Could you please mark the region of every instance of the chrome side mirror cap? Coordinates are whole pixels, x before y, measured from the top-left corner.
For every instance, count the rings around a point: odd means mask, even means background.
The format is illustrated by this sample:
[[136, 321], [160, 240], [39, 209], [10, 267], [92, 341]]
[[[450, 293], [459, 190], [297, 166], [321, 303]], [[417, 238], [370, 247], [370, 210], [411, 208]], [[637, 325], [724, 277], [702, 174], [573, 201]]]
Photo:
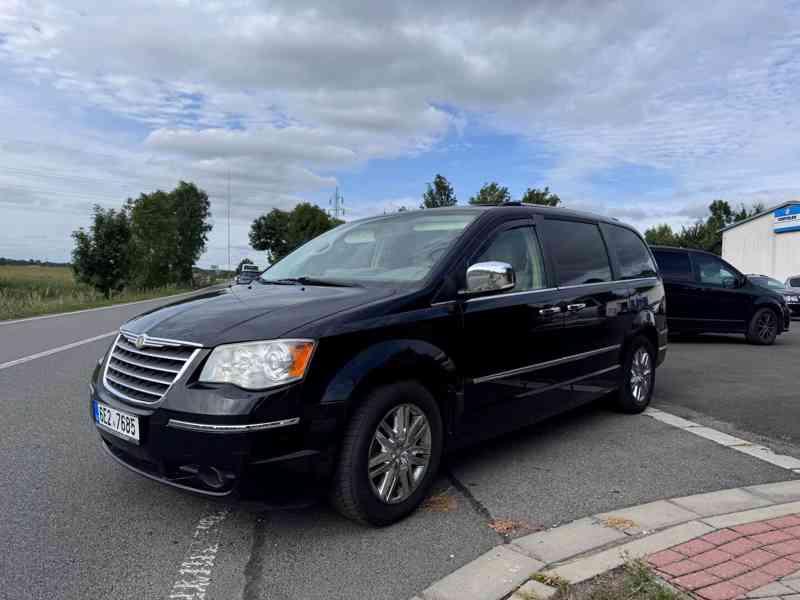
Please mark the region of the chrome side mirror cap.
[[466, 277], [467, 289], [461, 293], [470, 294], [504, 291], [514, 288], [516, 283], [516, 277], [513, 267], [508, 263], [496, 261], [488, 261], [474, 264], [468, 267]]

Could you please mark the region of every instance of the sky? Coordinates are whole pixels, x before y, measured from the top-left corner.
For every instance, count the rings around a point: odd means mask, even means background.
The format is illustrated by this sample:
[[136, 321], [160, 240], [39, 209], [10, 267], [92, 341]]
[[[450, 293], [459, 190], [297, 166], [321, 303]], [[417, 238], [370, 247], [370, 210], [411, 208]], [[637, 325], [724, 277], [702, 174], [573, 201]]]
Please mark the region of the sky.
[[591, 210], [619, 218], [642, 230], [661, 221], [679, 227], [704, 216], [709, 202], [722, 197], [735, 206], [760, 202], [768, 206], [800, 197], [800, 1], [654, 2], [496, 0], [487, 3], [464, 0], [373, 2], [350, 0], [226, 0], [96, 1], [0, 0], [0, 256], [68, 261], [73, 230], [89, 224], [92, 204], [119, 208], [127, 198], [191, 180], [210, 194], [214, 227], [199, 265], [227, 265], [227, 192], [231, 199], [231, 262], [247, 257], [263, 265], [265, 257], [248, 246], [250, 222], [262, 213], [308, 201], [326, 208], [337, 185], [345, 199], [346, 220], [419, 205], [426, 183], [440, 172], [451, 181], [462, 204], [487, 181], [498, 181], [517, 198], [529, 187], [550, 187], [568, 207]]

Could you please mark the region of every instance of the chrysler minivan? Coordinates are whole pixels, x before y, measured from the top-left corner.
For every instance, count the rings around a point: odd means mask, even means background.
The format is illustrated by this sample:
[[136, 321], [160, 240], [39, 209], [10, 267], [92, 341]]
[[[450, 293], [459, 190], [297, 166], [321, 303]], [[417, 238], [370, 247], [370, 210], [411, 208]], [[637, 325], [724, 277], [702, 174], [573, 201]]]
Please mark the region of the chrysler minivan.
[[496, 207], [443, 208], [399, 213], [349, 222], [315, 238], [267, 269], [250, 286], [235, 286], [154, 310], [126, 322], [95, 370], [91, 383], [91, 415], [104, 449], [118, 462], [141, 475], [180, 488], [212, 496], [232, 495], [245, 482], [273, 489], [295, 482], [324, 483], [336, 508], [347, 517], [374, 525], [388, 525], [413, 511], [429, 492], [444, 453], [525, 426], [591, 401], [609, 398], [621, 412], [637, 413], [648, 407], [667, 342], [664, 287], [649, 248], [633, 227], [591, 214], [547, 207], [507, 205]]

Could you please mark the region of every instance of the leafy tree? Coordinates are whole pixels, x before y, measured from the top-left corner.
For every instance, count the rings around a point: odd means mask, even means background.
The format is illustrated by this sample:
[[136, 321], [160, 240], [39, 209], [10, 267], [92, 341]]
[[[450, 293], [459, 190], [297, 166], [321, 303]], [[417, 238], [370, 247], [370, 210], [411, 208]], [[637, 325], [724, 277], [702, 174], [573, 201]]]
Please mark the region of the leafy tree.
[[255, 249], [267, 252], [270, 263], [276, 262], [303, 244], [317, 236], [344, 222], [331, 217], [323, 209], [309, 203], [300, 203], [290, 212], [275, 209], [259, 217], [253, 221], [249, 235], [251, 246]]
[[427, 188], [423, 196], [423, 200], [420, 209], [453, 206], [458, 202], [453, 188], [449, 181], [444, 176], [437, 174], [434, 179], [433, 184], [428, 183]]
[[109, 298], [112, 292], [121, 290], [129, 281], [131, 268], [130, 251], [131, 228], [128, 213], [124, 210], [104, 209], [96, 204], [93, 209], [93, 221], [89, 231], [81, 228], [72, 233], [75, 244], [72, 254], [72, 264], [77, 280], [94, 287]]
[[755, 204], [751, 210], [742, 205], [738, 211], [734, 212], [727, 201], [716, 199], [709, 206], [709, 216], [704, 220], [699, 220], [692, 225], [681, 229], [680, 233], [675, 233], [668, 224], [664, 224], [650, 228], [645, 233], [645, 237], [648, 243], [700, 249], [719, 254], [722, 248], [722, 236], [721, 229], [734, 223], [763, 212], [764, 208], [762, 204]]
[[181, 181], [175, 190], [169, 194], [174, 214], [176, 233], [176, 246], [177, 254], [174, 264], [173, 281], [182, 284], [190, 284], [192, 280], [192, 267], [206, 249], [206, 244], [212, 225], [207, 221], [210, 217], [210, 202], [207, 194], [192, 183]]
[[561, 202], [559, 196], [551, 192], [547, 186], [542, 190], [535, 188], [528, 188], [521, 198], [522, 203], [543, 205], [557, 207]]
[[208, 222], [210, 215], [210, 204], [206, 193], [190, 183], [180, 182], [177, 188], [170, 192], [157, 191], [149, 194], [142, 194], [135, 200], [128, 200], [131, 223], [135, 278], [141, 287], [156, 287], [176, 283], [189, 284], [192, 280], [192, 266], [205, 249], [205, 244], [212, 225]]
[[680, 241], [672, 229], [668, 224], [663, 224], [646, 229], [644, 236], [648, 244], [652, 245], [675, 246], [681, 246]]
[[250, 243], [253, 248], [260, 251], [266, 251], [269, 262], [274, 263], [290, 252], [290, 244], [288, 238], [288, 232], [290, 213], [277, 208], [255, 219], [252, 224], [249, 235]]
[[243, 266], [247, 264], [254, 264], [253, 261], [248, 258], [245, 258], [241, 260], [236, 269], [235, 272], [238, 276], [242, 271]]
[[507, 187], [501, 186], [495, 182], [491, 182], [483, 185], [477, 194], [469, 199], [469, 203], [475, 205], [498, 205], [511, 200], [511, 196]]

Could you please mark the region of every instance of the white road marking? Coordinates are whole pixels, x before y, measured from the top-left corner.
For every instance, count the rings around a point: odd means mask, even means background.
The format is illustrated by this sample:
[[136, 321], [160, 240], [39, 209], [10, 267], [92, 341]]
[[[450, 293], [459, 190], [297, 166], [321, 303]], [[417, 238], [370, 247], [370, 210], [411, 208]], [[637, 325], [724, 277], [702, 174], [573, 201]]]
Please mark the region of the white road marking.
[[111, 309], [153, 302], [197, 294], [208, 291], [208, 287], [200, 289], [168, 296], [164, 296], [143, 300], [123, 303], [87, 309], [50, 314], [12, 320], [0, 320], [0, 326], [61, 317], [76, 315], [86, 313]]
[[714, 429], [654, 408], [648, 408], [644, 414], [664, 423], [683, 430], [739, 452], [753, 457], [781, 468], [789, 470], [796, 474], [800, 474], [800, 459], [791, 456], [777, 454], [768, 447], [756, 444], [740, 438], [735, 437]]
[[47, 350], [31, 355], [23, 357], [4, 363], [0, 363], [0, 371], [5, 369], [25, 363], [30, 361], [49, 356], [56, 353], [64, 351], [89, 343], [115, 335], [119, 332], [115, 330], [110, 332], [104, 333], [99, 335]]
[[171, 588], [167, 598], [171, 600], [205, 600], [212, 580], [212, 573], [217, 554], [220, 546], [221, 524], [230, 514], [230, 508], [226, 507], [208, 514], [200, 519], [193, 533], [189, 548], [180, 565], [177, 577]]

